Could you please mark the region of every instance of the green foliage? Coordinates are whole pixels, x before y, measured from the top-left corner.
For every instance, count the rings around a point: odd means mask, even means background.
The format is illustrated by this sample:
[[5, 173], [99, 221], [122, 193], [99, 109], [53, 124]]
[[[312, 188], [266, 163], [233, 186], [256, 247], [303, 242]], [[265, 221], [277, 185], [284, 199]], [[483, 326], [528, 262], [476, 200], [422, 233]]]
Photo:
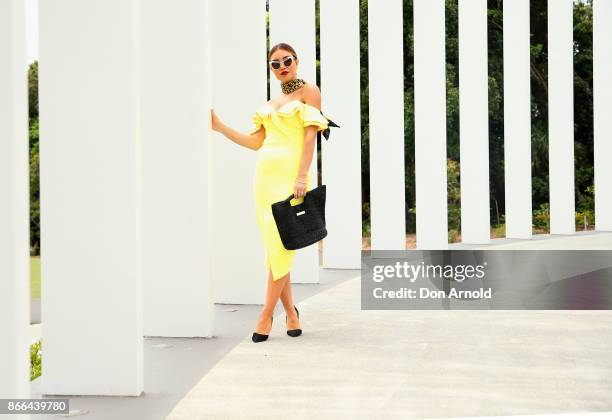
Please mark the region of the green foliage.
[[40, 255], [40, 190], [39, 167], [39, 124], [38, 117], [30, 119], [29, 139], [30, 143], [30, 194], [30, 255]]
[[34, 61], [29, 67], [28, 72], [28, 90], [29, 110], [29, 114], [30, 118], [38, 118], [39, 112], [38, 84], [38, 61]]
[[591, 188], [594, 182], [593, 120], [593, 70], [592, 27], [593, 23], [592, 14], [592, 0], [586, 3], [574, 2], [574, 98], [575, 102], [574, 111], [574, 134], [575, 184], [576, 206], [580, 212], [594, 213], [594, 202]]
[[30, 380], [32, 381], [37, 378], [41, 375], [42, 357], [42, 342], [43, 341], [39, 340], [30, 346]]
[[457, 229], [449, 228], [448, 233], [448, 243], [454, 243], [459, 241], [459, 232]]
[[371, 230], [370, 211], [370, 204], [369, 202], [365, 202], [362, 206], [362, 221], [363, 219], [362, 228], [362, 236], [366, 237], [371, 235], [371, 233], [370, 228]]
[[595, 192], [594, 183], [585, 188], [584, 192], [579, 195], [578, 206], [577, 206], [580, 211], [587, 209], [594, 209]]
[[29, 161], [30, 199], [30, 255], [40, 255], [40, 190], [39, 167], [39, 121], [38, 98], [38, 62], [36, 61], [30, 65], [28, 73], [29, 101]]
[[542, 203], [537, 209], [533, 210], [532, 215], [532, 223], [534, 228], [543, 230], [546, 232], [550, 232], [550, 214], [549, 203]]
[[367, 15], [367, 0], [360, 0], [359, 30], [360, 34], [360, 88], [361, 132], [361, 174], [362, 206], [362, 228], [365, 237], [370, 235], [370, 209], [369, 205], [370, 201], [369, 162], [369, 132], [368, 73], [368, 45], [367, 26], [368, 22]]
[[[547, 2], [543, 0], [532, 0], [530, 10], [531, 43], [530, 50], [531, 59], [532, 175], [532, 203], [535, 209], [534, 226], [548, 228], [545, 209], [549, 200], [548, 157], [548, 75]], [[585, 189], [593, 183], [592, 74], [592, 1], [574, 3], [574, 22], [575, 168], [577, 207], [581, 212], [593, 212], [593, 203]], [[488, 30], [489, 169], [491, 204], [491, 221], [496, 225], [499, 210], [501, 228], [492, 230], [496, 234], [503, 230], [505, 202], [504, 177], [503, 8], [503, 0], [488, 0]], [[408, 232], [415, 232], [414, 133], [414, 99], [413, 0], [403, 0], [404, 38], [404, 107], [406, 226]], [[458, 65], [458, 0], [446, 0], [446, 38], [447, 156], [450, 161], [459, 163], [459, 106]], [[367, 0], [360, 0], [361, 65], [362, 157], [362, 195], [364, 199], [364, 217], [366, 214], [365, 207], [369, 200], [369, 153]], [[449, 238], [457, 236], [460, 229], [460, 218], [459, 203], [454, 195], [458, 187], [449, 184], [448, 207]], [[449, 182], [458, 182], [453, 173], [453, 164], [449, 163]]]
[[585, 230], [585, 222], [587, 223], [586, 229], [592, 229], [595, 223], [594, 208], [594, 199], [595, 189], [593, 183], [585, 188], [583, 192], [578, 195], [578, 200], [576, 214], [576, 230]]
[[447, 188], [448, 216], [449, 242], [456, 242], [458, 236], [461, 229], [461, 206], [460, 183], [460, 166], [458, 162], [449, 158], [447, 161]]
[[595, 222], [594, 211], [590, 209], [586, 209], [582, 211], [576, 211], [575, 218], [576, 230], [592, 230]]
[[505, 224], [499, 224], [501, 225], [494, 226], [491, 230], [491, 238], [501, 238], [505, 237]]

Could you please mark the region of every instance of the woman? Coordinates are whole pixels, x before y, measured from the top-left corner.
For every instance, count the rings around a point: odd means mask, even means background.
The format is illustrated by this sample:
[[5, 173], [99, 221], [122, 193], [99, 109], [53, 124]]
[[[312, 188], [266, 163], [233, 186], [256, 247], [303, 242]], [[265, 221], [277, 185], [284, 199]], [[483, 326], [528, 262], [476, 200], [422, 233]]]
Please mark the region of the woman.
[[290, 271], [296, 250], [285, 249], [280, 238], [271, 209], [272, 203], [284, 200], [293, 193], [295, 198], [291, 200], [291, 205], [302, 203], [304, 194], [311, 189], [309, 170], [316, 145], [317, 132], [328, 129], [328, 120], [320, 113], [321, 97], [319, 88], [297, 77], [298, 59], [295, 50], [287, 43], [280, 43], [271, 48], [268, 57], [270, 69], [281, 84], [282, 94], [262, 106], [252, 118], [253, 126], [248, 134], [241, 133], [224, 124], [211, 108], [211, 128], [240, 145], [258, 151], [253, 186], [257, 222], [264, 242], [265, 264], [268, 275], [266, 301], [252, 337], [254, 343], [266, 340], [272, 327], [273, 312], [280, 296], [286, 313], [287, 334], [295, 338], [301, 334], [298, 311], [293, 302], [290, 277]]

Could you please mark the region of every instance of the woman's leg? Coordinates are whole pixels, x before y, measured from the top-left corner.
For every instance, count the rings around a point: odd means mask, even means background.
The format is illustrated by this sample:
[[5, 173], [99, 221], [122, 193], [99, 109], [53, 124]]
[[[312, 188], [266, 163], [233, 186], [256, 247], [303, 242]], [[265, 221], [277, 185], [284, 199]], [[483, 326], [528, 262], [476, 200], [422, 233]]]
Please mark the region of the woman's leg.
[[287, 315], [287, 328], [288, 330], [300, 328], [300, 323], [295, 310], [294, 305], [292, 294], [291, 280], [289, 275], [289, 277], [283, 288], [281, 292], [280, 298], [283, 304], [285, 311]]
[[256, 325], [255, 332], [262, 334], [269, 334], [272, 324], [272, 316], [282, 290], [289, 278], [289, 273], [277, 280], [273, 280], [271, 270], [268, 273], [268, 278], [266, 298], [262, 312]]

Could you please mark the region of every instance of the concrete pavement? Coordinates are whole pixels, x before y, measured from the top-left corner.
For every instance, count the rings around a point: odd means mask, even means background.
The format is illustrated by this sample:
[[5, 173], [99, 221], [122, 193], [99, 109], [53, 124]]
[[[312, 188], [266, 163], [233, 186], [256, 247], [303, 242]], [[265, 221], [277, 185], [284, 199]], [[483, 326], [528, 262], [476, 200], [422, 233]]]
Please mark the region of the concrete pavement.
[[[252, 343], [250, 336], [261, 305], [214, 305], [219, 335], [208, 339], [145, 338], [145, 393], [139, 397], [70, 397], [71, 409], [81, 410], [85, 419], [256, 419], [433, 418], [550, 413], [579, 413], [587, 411], [612, 411], [612, 311], [361, 311], [359, 270], [321, 270], [321, 285], [292, 285], [301, 317], [303, 335], [295, 339], [286, 335], [282, 305], [276, 309], [271, 337], [266, 342]], [[512, 249], [612, 249], [612, 233], [585, 232], [584, 234], [552, 236], [543, 241], [540, 235], [529, 241], [495, 239], [490, 246]], [[32, 383], [32, 397], [40, 398], [37, 380]], [[60, 417], [43, 415], [36, 418], [55, 419]], [[450, 246], [465, 249], [469, 245], [457, 244]]]
[[282, 322], [274, 324], [269, 341], [253, 344], [248, 336], [202, 378], [171, 412], [166, 419], [345, 419], [362, 418], [399, 419], [585, 412], [612, 410], [612, 311], [360, 311], [360, 279], [356, 277], [301, 303], [299, 307], [303, 334], [297, 338], [286, 336]]

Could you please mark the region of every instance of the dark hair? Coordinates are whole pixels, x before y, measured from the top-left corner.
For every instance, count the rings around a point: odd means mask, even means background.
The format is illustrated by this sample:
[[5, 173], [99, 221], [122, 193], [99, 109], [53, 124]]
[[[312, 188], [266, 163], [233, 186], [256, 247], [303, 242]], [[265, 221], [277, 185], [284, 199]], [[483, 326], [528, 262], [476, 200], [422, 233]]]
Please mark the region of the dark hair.
[[268, 55], [268, 60], [269, 60], [271, 56], [275, 51], [280, 50], [285, 50], [291, 52], [293, 56], [297, 59], [297, 54], [294, 49], [293, 47], [286, 43], [278, 43], [271, 48]]

